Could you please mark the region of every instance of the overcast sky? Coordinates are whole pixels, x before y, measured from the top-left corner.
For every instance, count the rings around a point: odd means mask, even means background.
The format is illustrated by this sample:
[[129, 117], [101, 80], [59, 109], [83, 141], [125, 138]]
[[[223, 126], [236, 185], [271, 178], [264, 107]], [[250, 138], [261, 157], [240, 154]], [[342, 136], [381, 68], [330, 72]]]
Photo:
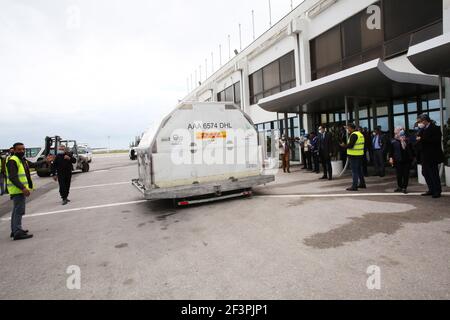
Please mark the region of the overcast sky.
[[[268, 0], [24, 0], [0, 0], [0, 148], [6, 148], [16, 141], [22, 141], [28, 146], [43, 146], [44, 136], [57, 134], [63, 137], [89, 143], [94, 147], [107, 147], [109, 135], [112, 148], [125, 148], [134, 137], [151, 125], [156, 125], [187, 93], [187, 78], [202, 65], [204, 75], [205, 58], [208, 58], [208, 69], [211, 73], [211, 52], [214, 52], [216, 70], [219, 62], [219, 43], [223, 48], [223, 63], [228, 57], [227, 34], [231, 35], [233, 49], [239, 48], [238, 23], [242, 24], [243, 47], [247, 46], [252, 38], [251, 9], [255, 9], [256, 31], [257, 37], [269, 27]], [[291, 0], [272, 0], [272, 20], [277, 21], [290, 11]], [[293, 0], [294, 6], [299, 4], [301, 0]]]

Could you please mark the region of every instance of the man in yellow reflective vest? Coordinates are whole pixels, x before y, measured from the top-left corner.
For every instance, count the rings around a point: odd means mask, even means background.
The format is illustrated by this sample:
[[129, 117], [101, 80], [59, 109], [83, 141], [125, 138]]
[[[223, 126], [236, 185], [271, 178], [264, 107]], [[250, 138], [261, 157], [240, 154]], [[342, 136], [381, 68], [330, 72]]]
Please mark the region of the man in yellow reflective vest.
[[13, 202], [13, 209], [11, 219], [11, 237], [15, 240], [20, 240], [29, 239], [33, 237], [28, 231], [22, 228], [22, 218], [25, 213], [25, 208], [26, 198], [30, 196], [33, 189], [33, 183], [29, 169], [34, 168], [39, 165], [45, 160], [48, 164], [53, 160], [53, 156], [48, 156], [47, 159], [36, 163], [31, 163], [25, 159], [25, 147], [23, 143], [16, 143], [14, 146], [14, 155], [10, 156], [6, 165], [7, 184], [7, 188]]
[[356, 126], [354, 124], [350, 124], [347, 129], [349, 135], [349, 139], [347, 144], [341, 144], [341, 148], [342, 147], [347, 149], [347, 156], [349, 160], [351, 166], [352, 174], [352, 178], [353, 182], [351, 187], [346, 190], [348, 191], [357, 191], [360, 189], [367, 189], [363, 171], [363, 158], [365, 154], [364, 150], [365, 144], [365, 139], [363, 134], [356, 130]]

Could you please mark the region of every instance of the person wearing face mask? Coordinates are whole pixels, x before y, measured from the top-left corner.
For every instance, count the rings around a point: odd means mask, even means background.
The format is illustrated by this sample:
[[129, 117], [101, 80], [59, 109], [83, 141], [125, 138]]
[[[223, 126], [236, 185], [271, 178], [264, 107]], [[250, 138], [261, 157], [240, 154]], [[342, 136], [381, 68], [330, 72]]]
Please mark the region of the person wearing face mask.
[[305, 151], [305, 157], [306, 169], [309, 171], [313, 171], [312, 157], [312, 153], [311, 149], [312, 147], [310, 137], [310, 135], [305, 135], [305, 141], [304, 145]]
[[354, 124], [350, 124], [347, 128], [349, 136], [349, 139], [347, 144], [342, 143], [340, 146], [347, 149], [347, 155], [350, 162], [352, 174], [352, 186], [346, 190], [348, 191], [357, 191], [360, 189], [365, 189], [367, 188], [363, 172], [363, 163], [365, 140], [363, 134], [356, 130], [356, 126]]
[[332, 180], [333, 175], [331, 162], [332, 152], [332, 138], [330, 133], [326, 131], [324, 126], [320, 126], [319, 129], [318, 146], [319, 156], [322, 163], [323, 171], [323, 176], [319, 179], [326, 180]]
[[418, 126], [420, 130], [417, 136], [417, 147], [420, 152], [420, 161], [422, 165], [422, 173], [429, 189], [426, 193], [422, 194], [422, 196], [431, 196], [434, 198], [441, 198], [442, 189], [439, 168], [439, 164], [444, 163], [444, 154], [442, 148], [442, 133], [440, 129], [430, 118], [427, 114], [422, 114], [417, 118]]
[[76, 162], [76, 160], [71, 153], [70, 154], [65, 146], [59, 146], [56, 157], [52, 164], [51, 169], [51, 176], [53, 176], [54, 180], [59, 182], [59, 192], [62, 199], [62, 205], [67, 205], [70, 201], [68, 198], [69, 195], [72, 176], [73, 166]]
[[6, 165], [7, 183], [7, 189], [13, 203], [13, 207], [11, 219], [11, 233], [10, 237], [16, 240], [23, 240], [33, 238], [32, 234], [22, 228], [22, 218], [25, 213], [26, 198], [30, 196], [34, 186], [31, 177], [30, 168], [35, 168], [45, 162], [49, 163], [53, 160], [53, 156], [48, 156], [46, 160], [33, 163], [25, 159], [25, 147], [23, 143], [15, 143], [13, 149], [14, 154], [9, 157]]
[[391, 143], [389, 154], [389, 162], [396, 170], [397, 183], [398, 187], [394, 192], [402, 192], [407, 195], [407, 190], [409, 183], [410, 172], [412, 164], [414, 157], [414, 152], [411, 144], [408, 138], [404, 129], [399, 127], [394, 130], [394, 138]]
[[372, 141], [373, 159], [375, 170], [376, 171], [375, 175], [380, 177], [384, 177], [385, 175], [385, 160], [384, 156], [385, 152], [385, 145], [384, 138], [381, 131], [381, 128], [378, 128], [374, 131]]

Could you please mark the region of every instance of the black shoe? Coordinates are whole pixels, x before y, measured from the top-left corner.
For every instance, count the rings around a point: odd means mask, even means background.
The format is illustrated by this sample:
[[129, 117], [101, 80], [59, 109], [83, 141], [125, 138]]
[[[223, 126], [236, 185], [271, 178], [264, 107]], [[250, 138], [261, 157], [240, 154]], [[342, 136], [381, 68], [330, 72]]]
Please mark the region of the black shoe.
[[65, 199], [68, 200], [66, 201], [70, 203], [72, 201], [69, 199]]
[[358, 191], [358, 188], [349, 187], [351, 188], [347, 188], [346, 191], [354, 192]]
[[64, 206], [68, 204], [68, 200], [66, 199], [65, 198], [62, 202], [63, 207]]
[[396, 193], [404, 192], [403, 191], [403, 189], [399, 188], [397, 188], [397, 189], [393, 191]]
[[403, 189], [403, 192], [405, 195], [409, 193], [408, 192], [407, 189]]
[[367, 187], [364, 183], [363, 185], [359, 185], [358, 188], [361, 189], [367, 189]]
[[438, 195], [433, 195], [432, 198], [435, 199], [441, 198], [441, 194], [436, 194]]
[[328, 178], [329, 181], [332, 181], [334, 179], [332, 178]]
[[[26, 234], [30, 233], [29, 232], [29, 230], [19, 230], [25, 233]], [[14, 233], [12, 232], [11, 231], [10, 238], [14, 238]]]
[[17, 232], [16, 232], [13, 238], [14, 241], [20, 240], [24, 240], [28, 239], [33, 238], [33, 236], [32, 234], [28, 234], [21, 230]]
[[430, 192], [425, 192], [427, 193], [423, 193], [421, 196], [427, 197], [425, 196], [432, 196], [432, 193]]

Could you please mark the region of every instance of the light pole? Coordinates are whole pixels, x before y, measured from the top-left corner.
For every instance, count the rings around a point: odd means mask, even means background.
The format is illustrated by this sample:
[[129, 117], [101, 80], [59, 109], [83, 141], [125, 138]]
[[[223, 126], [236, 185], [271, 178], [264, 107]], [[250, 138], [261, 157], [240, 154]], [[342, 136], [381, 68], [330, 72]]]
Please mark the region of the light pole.
[[253, 40], [255, 40], [255, 23], [254, 10], [252, 10], [252, 24], [253, 36]]
[[240, 51], [242, 51], [242, 36], [241, 29], [241, 25], [239, 22], [239, 39], [240, 47]]
[[229, 56], [229, 60], [231, 60], [231, 37], [232, 36], [228, 35], [228, 46]]
[[268, 0], [269, 8], [269, 22], [271, 28], [272, 26], [272, 17], [271, 6], [271, 2], [272, 1]]

